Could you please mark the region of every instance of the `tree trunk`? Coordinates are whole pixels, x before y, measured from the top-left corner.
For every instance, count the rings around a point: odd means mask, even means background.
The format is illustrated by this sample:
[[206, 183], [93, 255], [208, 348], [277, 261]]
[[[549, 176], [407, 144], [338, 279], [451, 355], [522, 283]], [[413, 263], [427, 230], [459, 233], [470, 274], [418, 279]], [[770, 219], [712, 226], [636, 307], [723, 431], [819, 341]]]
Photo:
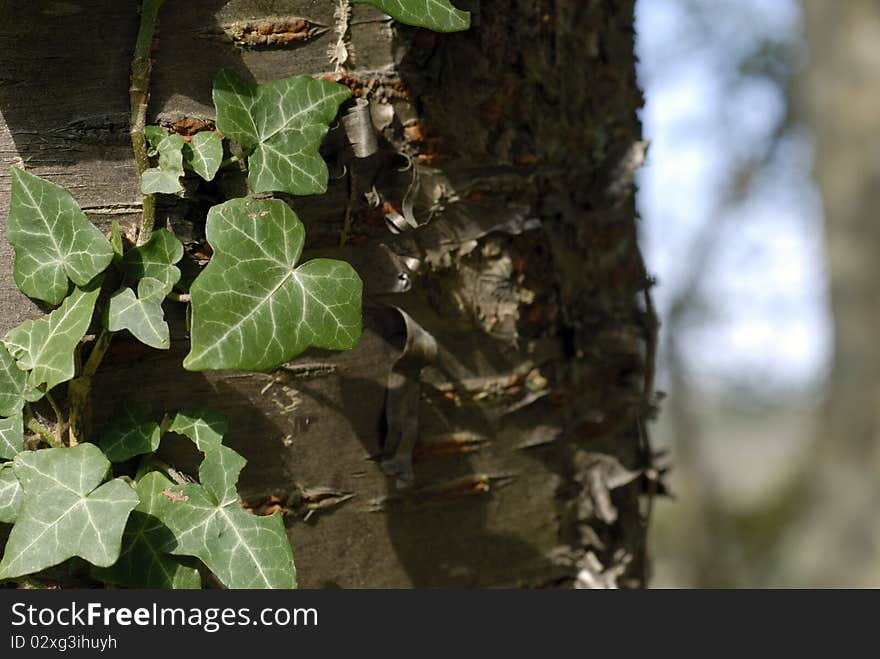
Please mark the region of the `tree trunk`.
[[[125, 337], [116, 337], [94, 397], [97, 428], [120, 399], [130, 396], [156, 411], [213, 407], [230, 417], [229, 443], [248, 458], [240, 491], [257, 509], [284, 508], [302, 587], [642, 586], [645, 582], [646, 494], [655, 489], [644, 421], [651, 411], [654, 322], [646, 297], [647, 280], [636, 242], [632, 176], [644, 152], [636, 110], [642, 101], [634, 76], [632, 0], [514, 0], [503, 7], [476, 0], [455, 3], [475, 13], [470, 32], [443, 36], [394, 24], [370, 6], [356, 5], [344, 42], [349, 58], [337, 73], [329, 49], [337, 40], [334, 2], [302, 0], [206, 0], [166, 4], [160, 17], [152, 79], [151, 120], [184, 131], [188, 120], [212, 120], [211, 81], [224, 66], [259, 83], [300, 73], [340, 80], [368, 102], [379, 151], [366, 158], [354, 158], [341, 127], [332, 129], [324, 148], [333, 179], [327, 196], [289, 200], [307, 227], [307, 255], [332, 254], [356, 265], [366, 285], [365, 332], [359, 348], [343, 353], [310, 353], [273, 373], [187, 373], [180, 365], [188, 344], [180, 309], [172, 309], [172, 349], [164, 353], [143, 349]], [[0, 216], [7, 217], [11, 164], [20, 158], [29, 171], [67, 186], [96, 224], [106, 227], [112, 219], [133, 227], [141, 206], [128, 132], [128, 69], [138, 21], [135, 3], [116, 0], [45, 1], [0, 6]], [[157, 226], [168, 223], [197, 258], [203, 251], [206, 208], [241, 189], [241, 173], [227, 171], [216, 184], [189, 187], [182, 196], [162, 199]], [[39, 311], [16, 291], [11, 275], [12, 252], [3, 244], [0, 298], [3, 331]], [[413, 483], [407, 483], [405, 446], [389, 461], [395, 440], [415, 441]], [[394, 295], [402, 273], [411, 279], [411, 290]], [[425, 358], [431, 335], [438, 345], [436, 360]]]
[[[880, 90], [875, 79], [880, 60], [880, 6], [869, 0], [836, 3], [808, 0], [804, 2], [806, 35], [812, 61], [801, 81], [799, 102], [816, 138], [815, 174], [826, 212], [826, 250], [834, 328], [834, 356], [822, 422], [817, 430], [813, 458], [815, 469], [814, 502], [809, 506], [808, 525], [812, 534], [804, 539], [806, 568], [822, 575], [817, 585], [864, 586], [880, 584], [880, 565], [876, 559], [880, 540], [880, 527], [872, 523], [880, 496], [876, 476], [880, 458], [877, 441], [880, 432], [880, 352], [876, 338], [880, 318], [877, 291], [880, 256], [880, 226], [877, 221], [877, 209], [880, 202], [880, 131]], [[830, 555], [838, 558], [839, 568], [829, 571], [824, 567]]]

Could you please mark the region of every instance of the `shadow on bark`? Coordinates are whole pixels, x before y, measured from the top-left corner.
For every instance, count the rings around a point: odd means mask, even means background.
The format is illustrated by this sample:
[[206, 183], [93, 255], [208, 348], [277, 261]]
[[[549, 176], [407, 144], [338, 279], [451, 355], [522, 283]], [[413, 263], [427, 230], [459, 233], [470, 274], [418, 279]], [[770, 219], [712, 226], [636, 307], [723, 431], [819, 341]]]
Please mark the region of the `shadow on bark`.
[[[419, 423], [420, 435], [414, 458], [414, 482], [411, 487], [402, 487], [394, 476], [386, 476], [384, 494], [368, 502], [361, 501], [372, 513], [385, 517], [389, 538], [402, 567], [414, 587], [477, 587], [515, 582], [524, 575], [547, 575], [558, 571], [549, 557], [535, 546], [511, 534], [493, 532], [488, 528], [489, 508], [497, 503], [496, 495], [500, 488], [517, 486], [518, 473], [483, 473], [480, 456], [472, 452], [441, 451], [438, 456], [418, 449], [439, 432], [450, 430], [487, 438], [484, 450], [492, 451], [492, 444], [504, 442], [504, 429], [482, 414], [478, 407], [442, 409], [442, 405], [425, 403], [426, 399], [438, 399], [438, 393], [423, 382]], [[372, 460], [378, 464], [387, 453], [388, 429], [383, 406], [376, 403], [385, 399], [385, 388], [373, 380], [342, 375], [338, 396], [330, 397], [308, 383], [298, 386], [299, 391], [316, 401], [324, 409], [332, 410], [346, 418], [352, 435], [356, 437]], [[398, 314], [390, 309], [372, 309], [367, 314], [367, 326], [378, 333], [401, 354], [405, 338]], [[336, 582], [326, 582], [324, 587], [334, 586]], [[533, 458], [541, 460], [540, 451]]]
[[[217, 377], [186, 371], [180, 366], [189, 346], [177, 341], [168, 352], [146, 351], [130, 337], [122, 335], [115, 338], [107, 357], [107, 364], [96, 375], [93, 398], [97, 436], [116, 407], [122, 400], [130, 399], [140, 405], [158, 420], [162, 414], [210, 408], [223, 413], [229, 421], [229, 430], [223, 442], [249, 460], [241, 475], [239, 489], [245, 499], [254, 494], [262, 496], [275, 490], [281, 490], [289, 478], [282, 459], [284, 446], [281, 440], [287, 432], [277, 421], [254, 404], [246, 391]], [[159, 454], [162, 459], [187, 474], [196, 477], [202, 456], [189, 441], [173, 441], [170, 434], [163, 441]]]

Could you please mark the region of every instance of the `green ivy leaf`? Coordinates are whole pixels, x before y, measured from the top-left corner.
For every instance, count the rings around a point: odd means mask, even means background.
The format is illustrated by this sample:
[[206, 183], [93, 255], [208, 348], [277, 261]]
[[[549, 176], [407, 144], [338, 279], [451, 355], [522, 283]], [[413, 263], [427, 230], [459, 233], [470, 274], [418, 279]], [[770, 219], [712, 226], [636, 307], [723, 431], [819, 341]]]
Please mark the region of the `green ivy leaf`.
[[34, 402], [41, 399], [44, 393], [27, 385], [28, 376], [27, 372], [18, 366], [14, 357], [4, 345], [0, 343], [0, 416], [12, 416], [22, 411], [25, 402]]
[[14, 472], [13, 464], [10, 462], [0, 464], [0, 523], [15, 523], [21, 506], [22, 498], [22, 489], [19, 481]]
[[218, 412], [207, 410], [202, 410], [193, 415], [183, 412], [177, 413], [168, 430], [190, 438], [205, 456], [199, 467], [199, 482], [220, 505], [226, 505], [239, 500], [235, 487], [240, 473], [247, 461], [238, 453], [222, 444], [222, 438], [228, 427], [226, 418]]
[[113, 260], [114, 264], [119, 263], [124, 255], [124, 249], [122, 237], [118, 221], [116, 220], [112, 220], [111, 225], [111, 232], [110, 243], [114, 253]]
[[230, 71], [224, 70], [215, 78], [213, 96], [217, 117], [217, 128], [226, 136], [240, 143], [250, 153], [248, 183], [254, 192], [285, 192], [296, 195], [322, 194], [327, 190], [328, 169], [318, 150], [341, 104], [351, 96], [349, 90], [343, 85], [302, 76], [278, 80], [257, 86], [243, 80]]
[[18, 367], [14, 358], [4, 346], [0, 346], [0, 416], [10, 416], [22, 410], [25, 400], [25, 392], [27, 388], [27, 373]]
[[[173, 533], [175, 542], [170, 549], [171, 553], [198, 557], [227, 588], [268, 588], [291, 589], [296, 587], [296, 575], [291, 548], [279, 513], [264, 517], [253, 515], [234, 502], [222, 506], [204, 487], [194, 484], [161, 487], [162, 497], [156, 502], [153, 512]], [[160, 486], [152, 481], [168, 482], [160, 473], [152, 472], [141, 480], [154, 491]]]
[[201, 580], [198, 570], [183, 562], [192, 560], [169, 555], [169, 549], [175, 545], [174, 535], [154, 514], [156, 506], [167, 499], [163, 492], [173, 487], [174, 483], [157, 472], [153, 472], [138, 483], [136, 491], [141, 501], [130, 516], [123, 535], [121, 553], [115, 564], [108, 568], [93, 569], [93, 575], [104, 582], [134, 588], [163, 589], [197, 589], [201, 587]]
[[138, 290], [137, 295], [140, 300], [151, 300], [158, 304], [162, 302], [169, 291], [166, 282], [164, 282], [152, 277], [144, 277], [138, 283]]
[[147, 420], [142, 409], [132, 402], [125, 401], [116, 411], [97, 444], [111, 462], [123, 462], [137, 455], [155, 452], [158, 448], [161, 437], [160, 425], [153, 421]]
[[[13, 470], [13, 463], [5, 462], [0, 465], [0, 522], [11, 523], [15, 521], [21, 502], [21, 486]], [[9, 418], [0, 420], [0, 458], [11, 460], [24, 450], [23, 419], [21, 413]]]
[[347, 349], [358, 344], [362, 326], [361, 304], [362, 282], [352, 267], [345, 262], [327, 259], [315, 259], [297, 267], [306, 232], [294, 212], [281, 200], [235, 199], [210, 209], [207, 222], [207, 238], [214, 250], [213, 258], [191, 286], [192, 307], [191, 350], [183, 366], [194, 371], [210, 369], [269, 370], [291, 359], [308, 348]]
[[74, 350], [87, 331], [100, 289], [99, 282], [94, 282], [89, 289], [76, 288], [60, 307], [41, 319], [25, 321], [8, 333], [4, 340], [7, 349], [16, 359], [19, 368], [30, 371], [27, 383], [32, 388], [45, 383], [47, 390], [74, 377]]
[[183, 149], [185, 141], [182, 136], [175, 134], [169, 134], [164, 128], [157, 126], [147, 126], [145, 130], [145, 135], [152, 146], [150, 154], [154, 155], [158, 154], [158, 167], [146, 169], [142, 174], [141, 191], [145, 194], [153, 194], [158, 193], [173, 194], [183, 189], [179, 179], [184, 175], [183, 162]]
[[163, 282], [166, 287], [166, 295], [181, 278], [181, 271], [174, 265], [183, 257], [184, 247], [172, 232], [166, 229], [160, 229], [154, 231], [146, 243], [127, 252], [124, 257], [122, 263], [123, 272], [130, 281], [135, 282], [147, 277], [157, 279]]
[[148, 146], [148, 156], [153, 157], [157, 156], [159, 152], [157, 147], [168, 135], [168, 131], [161, 126], [153, 125], [149, 125], [144, 127], [144, 134], [146, 138]]
[[96, 445], [85, 443], [72, 448], [50, 449], [23, 452], [14, 459], [14, 470], [23, 490], [21, 507], [0, 562], [0, 578], [6, 579], [32, 573], [57, 564], [74, 556], [78, 556], [98, 566], [109, 566], [118, 558], [123, 530], [130, 513], [138, 503], [138, 496], [132, 488], [118, 478], [101, 485], [111, 465]]
[[139, 280], [137, 297], [130, 288], [125, 288], [110, 297], [106, 322], [106, 327], [111, 331], [129, 330], [138, 340], [151, 347], [159, 349], [168, 349], [170, 345], [169, 325], [164, 321], [164, 314], [161, 304], [167, 292], [165, 284], [157, 279], [149, 277]]
[[12, 188], [7, 236], [15, 251], [14, 279], [19, 288], [25, 295], [56, 305], [68, 294], [70, 280], [83, 287], [109, 265], [113, 256], [112, 247], [101, 231], [90, 222], [68, 191], [57, 185], [14, 167], [12, 171]]
[[23, 416], [20, 413], [5, 419], [0, 419], [0, 458], [11, 460], [24, 450]]
[[177, 412], [168, 430], [187, 437], [192, 440], [200, 451], [205, 452], [222, 443], [222, 439], [228, 430], [228, 421], [222, 413], [212, 410], [203, 409], [192, 414], [185, 412]]
[[206, 181], [211, 181], [218, 170], [223, 158], [223, 151], [222, 140], [219, 135], [211, 131], [202, 131], [195, 134], [191, 142], [184, 143], [183, 153], [185, 161], [193, 171]]
[[356, 4], [371, 4], [395, 19], [405, 24], [422, 27], [439, 32], [453, 32], [467, 30], [470, 26], [470, 13], [456, 9], [448, 0], [351, 0]]
[[235, 486], [246, 460], [232, 449], [222, 445], [222, 437], [228, 427], [225, 417], [218, 412], [203, 410], [193, 414], [181, 412], [176, 415], [168, 430], [188, 436], [205, 455], [199, 469], [200, 484], [171, 485], [163, 475], [154, 471], [140, 480], [153, 494], [153, 514], [171, 530], [176, 540], [170, 550], [173, 554], [196, 556], [229, 588], [296, 588], [296, 574], [291, 550], [280, 514], [269, 517], [256, 516], [241, 508]]

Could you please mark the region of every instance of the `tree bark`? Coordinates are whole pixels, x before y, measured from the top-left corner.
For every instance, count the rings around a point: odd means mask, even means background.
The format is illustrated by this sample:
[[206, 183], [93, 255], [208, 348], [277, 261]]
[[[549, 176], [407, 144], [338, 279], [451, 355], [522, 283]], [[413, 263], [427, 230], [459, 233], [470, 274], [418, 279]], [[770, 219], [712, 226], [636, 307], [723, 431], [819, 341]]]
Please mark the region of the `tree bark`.
[[[815, 176], [824, 201], [827, 266], [834, 328], [833, 359], [826, 400], [812, 450], [810, 477], [813, 497], [807, 508], [804, 572], [821, 575], [816, 579], [818, 586], [858, 587], [878, 584], [877, 550], [880, 545], [880, 529], [872, 522], [880, 494], [876, 480], [880, 426], [877, 401], [880, 396], [880, 351], [877, 346], [876, 330], [880, 316], [877, 293], [880, 228], [876, 220], [878, 203], [880, 129], [880, 90], [875, 81], [880, 58], [880, 6], [867, 0], [838, 3], [804, 0], [805, 26], [811, 61], [800, 82], [798, 104], [814, 133], [816, 142]], [[838, 557], [838, 568], [827, 570], [828, 556]]]
[[[648, 281], [636, 242], [632, 176], [644, 153], [636, 111], [642, 101], [634, 76], [632, 0], [513, 0], [509, 3], [455, 2], [475, 15], [471, 31], [443, 36], [394, 24], [368, 5], [355, 5], [344, 44], [350, 58], [337, 73], [328, 51], [337, 41], [334, 2], [301, 0], [205, 0], [166, 4], [159, 19], [149, 119], [184, 131], [189, 120], [212, 121], [211, 83], [224, 66], [258, 83], [298, 74], [332, 77], [368, 101], [379, 150], [368, 158], [354, 158], [342, 127], [332, 129], [323, 149], [333, 178], [327, 196], [289, 200], [307, 228], [307, 256], [329, 254], [352, 261], [362, 275], [367, 290], [364, 339], [355, 351], [308, 354], [271, 374], [184, 372], [180, 364], [188, 348], [180, 309], [172, 309], [172, 350], [160, 354], [117, 336], [108, 356], [94, 401], [98, 429], [120, 399], [130, 396], [156, 411], [216, 407], [230, 417], [229, 443], [249, 459], [240, 484], [245, 500], [260, 510], [283, 507], [303, 587], [643, 586], [646, 578], [645, 539], [650, 495], [657, 486], [644, 426], [653, 406], [652, 378], [656, 323], [647, 298]], [[116, 0], [4, 3], [0, 11], [0, 216], [8, 215], [10, 165], [20, 159], [29, 171], [66, 186], [96, 223], [105, 228], [113, 218], [133, 227], [141, 207], [128, 133], [128, 69], [138, 21], [135, 3]], [[226, 172], [215, 185], [189, 186], [183, 196], [161, 200], [157, 218], [188, 243], [193, 265], [203, 251], [206, 208], [242, 188], [241, 172]], [[3, 332], [39, 311], [14, 289], [11, 249], [0, 252], [0, 306]], [[391, 442], [401, 435], [416, 438], [412, 486], [381, 470]], [[411, 342], [428, 334], [437, 342], [437, 357], [426, 367]], [[413, 283], [409, 292], [392, 294], [402, 273]], [[169, 442], [176, 461], [194, 460]]]

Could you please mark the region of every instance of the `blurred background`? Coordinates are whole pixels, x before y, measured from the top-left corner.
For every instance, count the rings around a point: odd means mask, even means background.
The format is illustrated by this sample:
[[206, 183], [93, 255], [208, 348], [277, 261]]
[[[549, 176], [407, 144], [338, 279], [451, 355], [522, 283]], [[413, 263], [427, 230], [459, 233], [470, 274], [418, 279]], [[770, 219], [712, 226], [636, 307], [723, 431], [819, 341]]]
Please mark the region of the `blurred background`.
[[648, 266], [659, 282], [652, 294], [662, 320], [658, 388], [666, 393], [652, 437], [656, 448], [669, 450], [671, 498], [656, 503], [651, 539], [654, 587], [880, 587], [880, 349], [880, 231], [876, 209], [880, 202], [880, 1], [868, 0], [637, 0], [639, 76], [647, 100], [641, 116], [651, 150], [639, 176], [642, 242]]

